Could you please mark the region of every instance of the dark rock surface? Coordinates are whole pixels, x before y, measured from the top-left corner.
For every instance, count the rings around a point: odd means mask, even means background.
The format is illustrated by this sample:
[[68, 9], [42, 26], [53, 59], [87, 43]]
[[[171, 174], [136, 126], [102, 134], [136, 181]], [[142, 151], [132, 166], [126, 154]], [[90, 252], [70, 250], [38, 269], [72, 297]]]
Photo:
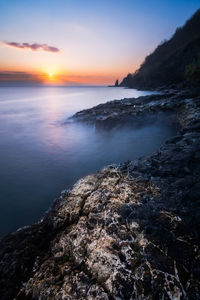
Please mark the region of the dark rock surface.
[[[145, 115], [173, 112], [173, 118], [169, 118], [170, 122], [176, 119], [179, 129], [178, 135], [170, 139], [156, 152], [151, 156], [134, 161], [106, 167], [101, 171], [82, 179], [69, 191], [64, 191], [39, 223], [22, 229], [3, 238], [0, 243], [0, 299], [103, 299], [127, 299], [150, 300], [154, 299], [175, 300], [183, 299], [198, 300], [200, 293], [200, 253], [199, 249], [200, 205], [200, 97], [191, 97], [190, 93], [174, 93], [111, 102], [76, 114], [72, 119], [97, 124], [101, 119], [101, 124], [115, 126], [129, 116], [135, 122]], [[106, 122], [111, 118], [112, 122]]]
[[114, 127], [120, 127], [124, 123], [128, 123], [134, 126], [141, 126], [149, 122], [149, 123], [153, 122], [160, 117], [166, 117], [170, 119], [170, 122], [172, 122], [179, 127], [181, 126], [180, 121], [178, 116], [182, 114], [182, 110], [187, 111], [187, 106], [193, 105], [193, 99], [198, 102], [198, 96], [194, 97], [194, 93], [191, 91], [184, 91], [180, 92], [175, 90], [169, 90], [161, 94], [146, 96], [135, 98], [127, 98], [120, 100], [115, 100], [93, 107], [93, 108], [84, 110], [77, 113], [73, 116], [69, 118], [67, 122], [71, 121], [82, 122], [89, 124], [94, 124], [99, 128], [103, 127], [108, 129]]

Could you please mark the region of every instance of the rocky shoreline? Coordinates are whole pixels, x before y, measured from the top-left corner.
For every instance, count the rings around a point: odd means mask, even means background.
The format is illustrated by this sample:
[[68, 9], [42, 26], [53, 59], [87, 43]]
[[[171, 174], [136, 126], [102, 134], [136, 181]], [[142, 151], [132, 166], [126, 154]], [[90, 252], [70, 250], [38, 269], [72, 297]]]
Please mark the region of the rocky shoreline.
[[129, 121], [135, 126], [141, 125], [146, 117], [150, 122], [162, 114], [177, 126], [178, 134], [169, 140], [151, 156], [134, 161], [106, 167], [101, 171], [82, 179], [69, 191], [64, 191], [39, 223], [26, 227], [4, 237], [0, 242], [0, 291], [1, 299], [99, 299], [132, 299], [145, 300], [160, 299], [169, 300], [187, 299], [195, 300], [200, 298], [200, 253], [199, 248], [200, 208], [200, 97], [189, 91], [169, 91], [165, 94], [113, 101], [75, 114], [69, 121], [82, 122], [105, 128], [117, 127]]

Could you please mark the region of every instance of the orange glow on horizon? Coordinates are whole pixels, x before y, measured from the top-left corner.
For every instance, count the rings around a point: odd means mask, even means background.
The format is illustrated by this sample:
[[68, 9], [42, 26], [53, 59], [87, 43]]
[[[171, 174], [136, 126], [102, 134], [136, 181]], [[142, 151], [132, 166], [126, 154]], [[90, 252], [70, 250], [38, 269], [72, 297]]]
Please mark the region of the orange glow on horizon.
[[[52, 68], [50, 71], [50, 69], [46, 71], [36, 73], [36, 76], [45, 84], [69, 85], [79, 84], [83, 85], [86, 84], [99, 85], [97, 84], [104, 85], [110, 85], [114, 84], [115, 80], [117, 79], [120, 81], [123, 77], [123, 73], [114, 73], [107, 74], [102, 72], [96, 73], [78, 72], [76, 73], [67, 71], [63, 71], [57, 70]], [[124, 76], [128, 75], [125, 72]]]
[[[97, 69], [94, 66], [93, 68], [89, 67], [83, 69], [81, 65], [80, 68], [67, 68], [59, 61], [55, 61], [53, 60], [49, 62], [45, 62], [41, 63], [39, 67], [36, 64], [34, 67], [20, 64], [19, 66], [15, 65], [10, 66], [7, 64], [1, 65], [0, 69], [0, 73], [7, 73], [14, 74], [20, 72], [23, 74], [23, 81], [27, 82], [32, 80], [30, 78], [34, 79], [37, 83], [54, 85], [74, 85], [78, 84], [85, 85], [110, 85], [114, 84], [117, 79], [120, 81], [130, 72], [132, 72], [139, 67], [139, 63], [135, 64], [136, 65], [120, 64], [116, 65], [115, 68], [110, 69], [101, 67]], [[6, 76], [7, 81], [14, 81], [14, 75], [11, 80], [9, 80], [9, 76]], [[21, 76], [16, 76], [17, 83], [19, 77], [21, 80]], [[1, 76], [1, 81], [4, 81], [4, 79], [2, 80], [2, 74]], [[25, 77], [27, 73], [27, 79]]]
[[19, 81], [28, 82], [33, 82], [50, 85], [74, 85], [78, 84], [85, 85], [113, 85], [116, 79], [120, 81], [123, 77], [127, 75], [127, 73], [121, 73], [120, 71], [116, 72], [89, 72], [85, 71], [76, 72], [72, 72], [60, 69], [52, 66], [53, 67], [48, 67], [31, 71], [20, 69], [6, 70], [1, 68], [0, 71], [1, 74], [4, 74], [4, 76], [1, 75], [1, 81], [14, 82], [12, 81], [21, 82]]

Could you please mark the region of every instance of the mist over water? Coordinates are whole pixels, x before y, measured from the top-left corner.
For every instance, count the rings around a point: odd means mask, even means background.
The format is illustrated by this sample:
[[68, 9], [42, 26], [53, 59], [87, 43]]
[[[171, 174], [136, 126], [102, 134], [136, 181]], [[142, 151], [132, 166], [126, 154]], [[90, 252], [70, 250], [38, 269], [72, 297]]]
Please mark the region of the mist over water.
[[49, 207], [53, 200], [64, 189], [69, 188], [82, 176], [92, 173], [109, 164], [132, 160], [146, 154], [150, 154], [158, 148], [166, 138], [173, 134], [174, 130], [163, 122], [152, 123], [140, 128], [132, 128], [126, 125], [121, 128], [109, 130], [99, 130], [92, 126], [72, 123], [63, 125], [63, 121], [77, 111], [97, 105], [111, 100], [146, 95], [151, 93], [121, 88], [95, 87], [0, 87], [0, 235], [3, 235], [20, 227], [38, 221]]

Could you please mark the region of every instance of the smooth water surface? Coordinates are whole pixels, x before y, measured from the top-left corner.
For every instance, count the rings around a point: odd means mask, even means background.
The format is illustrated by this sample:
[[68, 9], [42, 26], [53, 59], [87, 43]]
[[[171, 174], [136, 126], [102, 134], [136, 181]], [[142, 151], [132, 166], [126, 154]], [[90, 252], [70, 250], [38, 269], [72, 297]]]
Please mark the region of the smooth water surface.
[[125, 97], [136, 97], [150, 93], [128, 89], [107, 87], [0, 87], [0, 236], [23, 226], [38, 221], [57, 195], [65, 188], [69, 188], [82, 176], [94, 172], [107, 165], [137, 158], [143, 155], [150, 154], [159, 147], [166, 138], [172, 134], [173, 129], [163, 124], [155, 124], [136, 129], [128, 127], [110, 131], [98, 130], [93, 127], [79, 124], [63, 124], [63, 121], [77, 111], [114, 99], [121, 99]]

